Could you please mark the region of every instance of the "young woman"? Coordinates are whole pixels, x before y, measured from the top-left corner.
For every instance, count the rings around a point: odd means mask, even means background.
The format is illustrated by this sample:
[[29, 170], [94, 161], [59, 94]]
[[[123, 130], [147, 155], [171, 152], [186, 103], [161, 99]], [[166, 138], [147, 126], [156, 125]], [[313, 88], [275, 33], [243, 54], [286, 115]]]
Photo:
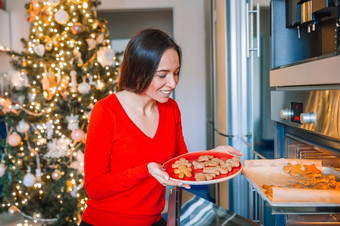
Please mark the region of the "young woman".
[[[165, 225], [165, 221], [161, 218], [161, 213], [164, 208], [166, 185], [179, 186], [190, 188], [190, 186], [171, 180], [166, 172], [162, 170], [161, 164], [174, 157], [188, 152], [183, 138], [180, 111], [175, 101], [169, 97], [178, 83], [181, 64], [181, 49], [168, 35], [158, 29], [146, 29], [135, 34], [129, 42], [124, 54], [119, 84], [121, 91], [99, 101], [93, 108], [88, 129], [85, 153], [85, 187], [89, 197], [81, 225], [137, 225], [141, 226], [160, 225]], [[237, 150], [229, 146], [219, 146], [213, 150], [242, 155]]]

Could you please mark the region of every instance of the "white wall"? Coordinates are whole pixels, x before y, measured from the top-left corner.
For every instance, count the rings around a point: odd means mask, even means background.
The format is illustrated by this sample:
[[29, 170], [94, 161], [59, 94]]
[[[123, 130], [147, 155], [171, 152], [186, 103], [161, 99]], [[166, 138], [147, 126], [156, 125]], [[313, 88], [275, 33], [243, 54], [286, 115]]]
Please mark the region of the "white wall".
[[205, 38], [206, 36], [204, 13], [204, 0], [115, 0], [102, 0], [98, 10], [110, 11], [111, 10], [146, 9], [159, 8], [173, 8], [174, 38], [181, 47], [183, 52], [183, 65], [181, 70], [180, 81], [175, 93], [175, 98], [181, 110], [184, 137], [189, 150], [194, 151], [206, 149], [207, 142], [206, 137], [206, 85], [206, 48]]
[[[185, 140], [190, 151], [202, 150], [206, 149], [206, 95], [206, 73], [207, 69], [206, 54], [206, 44], [205, 39], [206, 35], [204, 13], [204, 0], [109, 0], [101, 0], [102, 3], [97, 10], [109, 11], [114, 10], [143, 9], [164, 8], [173, 9], [174, 38], [182, 48], [183, 52], [183, 63], [179, 85], [176, 89], [175, 98], [181, 110], [182, 114], [183, 131]], [[22, 50], [21, 38], [28, 38], [29, 30], [29, 24], [27, 21], [28, 14], [26, 13], [24, 5], [27, 1], [19, 0], [10, 0], [8, 3], [8, 10], [11, 14], [12, 42], [11, 48], [18, 51]], [[0, 62], [1, 67], [4, 62]]]

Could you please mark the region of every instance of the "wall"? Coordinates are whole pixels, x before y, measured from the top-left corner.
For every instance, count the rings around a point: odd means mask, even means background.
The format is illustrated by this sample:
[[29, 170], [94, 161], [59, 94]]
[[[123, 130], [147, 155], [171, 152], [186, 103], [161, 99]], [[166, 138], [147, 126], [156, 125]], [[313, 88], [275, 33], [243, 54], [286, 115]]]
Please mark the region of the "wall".
[[[174, 38], [182, 48], [183, 52], [183, 63], [180, 81], [175, 93], [175, 98], [181, 110], [182, 114], [183, 133], [189, 150], [194, 151], [206, 149], [207, 142], [206, 141], [206, 105], [206, 89], [207, 77], [206, 44], [205, 40], [207, 31], [205, 28], [204, 7], [204, 0], [105, 0], [101, 0], [102, 4], [99, 6], [98, 11], [109, 12], [113, 10], [158, 9], [173, 9]], [[28, 15], [25, 10], [24, 4], [28, 1], [18, 0], [10, 0], [7, 6], [10, 13], [11, 27], [12, 31], [11, 35], [12, 39], [12, 44], [11, 48], [18, 51], [22, 50], [21, 38], [27, 38], [29, 33], [29, 24], [26, 19]], [[0, 68], [4, 63], [0, 61]]]
[[185, 140], [190, 151], [194, 151], [206, 149], [206, 124], [207, 126], [206, 117], [206, 95], [207, 70], [206, 51], [206, 45], [205, 41], [207, 30], [205, 29], [204, 4], [204, 0], [113, 0], [101, 0], [102, 4], [99, 6], [98, 11], [108, 12], [117, 10], [154, 9], [173, 9], [173, 22], [174, 26], [173, 31], [173, 37], [183, 49], [183, 64], [181, 70], [180, 81], [175, 92], [175, 98], [181, 110], [182, 116], [183, 131]]

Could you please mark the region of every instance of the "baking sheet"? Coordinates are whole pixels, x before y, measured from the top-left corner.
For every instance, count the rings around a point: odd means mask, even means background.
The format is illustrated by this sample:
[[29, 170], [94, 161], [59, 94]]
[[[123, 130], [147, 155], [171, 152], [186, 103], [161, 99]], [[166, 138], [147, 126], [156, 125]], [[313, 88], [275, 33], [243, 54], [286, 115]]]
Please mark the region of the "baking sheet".
[[332, 168], [322, 166], [322, 160], [278, 159], [272, 160], [245, 160], [242, 173], [264, 200], [265, 200], [272, 206], [305, 206], [303, 207], [312, 206], [340, 206], [340, 191], [327, 190], [309, 189], [283, 188], [273, 187], [273, 198], [272, 200], [267, 197], [262, 186], [264, 184], [268, 185], [285, 186], [296, 182], [295, 178], [284, 172], [282, 168], [288, 163], [294, 164], [308, 165], [315, 164], [317, 168], [321, 170], [325, 174], [332, 174], [339, 178], [340, 178], [340, 172]]

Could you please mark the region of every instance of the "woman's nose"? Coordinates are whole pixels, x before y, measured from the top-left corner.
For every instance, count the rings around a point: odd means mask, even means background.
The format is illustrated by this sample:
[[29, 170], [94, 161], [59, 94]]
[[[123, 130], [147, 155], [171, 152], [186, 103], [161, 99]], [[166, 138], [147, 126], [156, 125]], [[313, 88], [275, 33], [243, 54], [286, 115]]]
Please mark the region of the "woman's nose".
[[176, 87], [177, 83], [177, 81], [174, 75], [170, 75], [169, 77], [168, 75], [167, 86], [173, 89]]

